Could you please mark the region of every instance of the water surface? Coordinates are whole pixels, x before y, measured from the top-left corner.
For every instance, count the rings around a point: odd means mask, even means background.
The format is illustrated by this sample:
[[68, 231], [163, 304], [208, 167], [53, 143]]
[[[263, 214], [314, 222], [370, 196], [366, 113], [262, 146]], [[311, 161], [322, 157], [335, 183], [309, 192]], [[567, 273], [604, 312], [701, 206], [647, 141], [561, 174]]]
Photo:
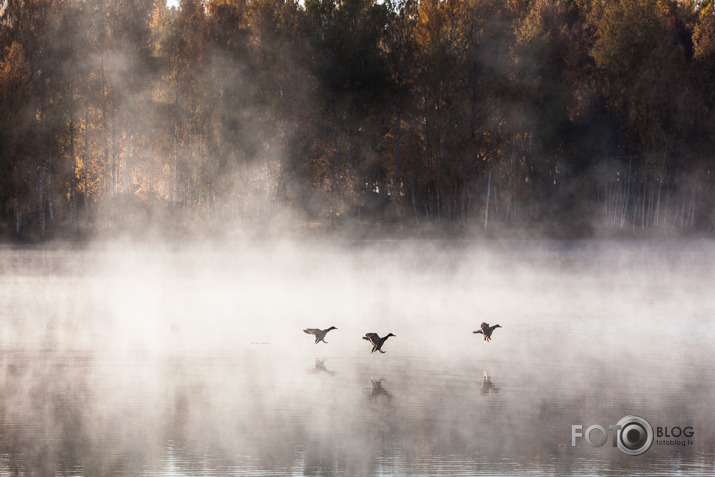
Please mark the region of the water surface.
[[[522, 242], [482, 245], [455, 242], [221, 244], [206, 246], [100, 246], [77, 251], [61, 247], [0, 251], [0, 458], [0, 475], [577, 475], [707, 475], [715, 472], [712, 400], [715, 383], [712, 276], [715, 248], [703, 242], [645, 244]], [[654, 444], [643, 455], [629, 456], [610, 444], [591, 448], [582, 437], [572, 446], [571, 425], [612, 425], [628, 414], [642, 416], [655, 428], [693, 428], [693, 436], [683, 445]], [[397, 334], [384, 345], [385, 354], [370, 354], [370, 345], [360, 338], [367, 331]], [[502, 324], [488, 344], [472, 332], [483, 321]], [[338, 327], [318, 346], [301, 329]]]

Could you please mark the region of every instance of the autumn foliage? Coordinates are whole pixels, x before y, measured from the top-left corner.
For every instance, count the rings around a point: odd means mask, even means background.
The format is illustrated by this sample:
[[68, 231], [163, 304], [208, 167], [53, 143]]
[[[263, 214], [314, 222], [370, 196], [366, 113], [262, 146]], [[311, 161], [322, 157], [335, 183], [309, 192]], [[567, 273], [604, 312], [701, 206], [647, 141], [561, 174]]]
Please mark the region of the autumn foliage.
[[0, 235], [45, 237], [67, 228], [112, 230], [126, 226], [205, 228], [261, 224], [289, 214], [297, 225], [339, 228], [346, 223], [459, 224], [482, 230], [515, 227], [570, 234], [617, 233], [712, 233], [715, 222], [713, 180], [715, 161], [715, 18], [712, 1], [626, 0], [599, 1], [373, 0], [184, 0], [174, 9], [159, 0], [5, 0], [0, 12]]

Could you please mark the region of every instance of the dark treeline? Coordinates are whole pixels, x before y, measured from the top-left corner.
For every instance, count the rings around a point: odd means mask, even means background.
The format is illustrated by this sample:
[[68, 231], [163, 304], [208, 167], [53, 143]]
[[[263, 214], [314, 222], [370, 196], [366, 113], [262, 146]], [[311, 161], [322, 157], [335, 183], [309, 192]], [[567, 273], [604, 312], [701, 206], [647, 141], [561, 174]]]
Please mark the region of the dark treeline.
[[0, 227], [3, 235], [51, 236], [60, 228], [110, 229], [128, 224], [183, 224], [190, 228], [240, 226], [297, 214], [301, 223], [340, 227], [341, 223], [459, 224], [486, 229], [495, 226], [545, 227], [582, 233], [620, 232], [711, 233], [715, 221], [712, 171], [715, 164], [715, 16], [711, 0], [387, 0], [304, 0], [183, 0], [177, 8], [168, 8], [162, 0], [3, 0], [0, 12]]

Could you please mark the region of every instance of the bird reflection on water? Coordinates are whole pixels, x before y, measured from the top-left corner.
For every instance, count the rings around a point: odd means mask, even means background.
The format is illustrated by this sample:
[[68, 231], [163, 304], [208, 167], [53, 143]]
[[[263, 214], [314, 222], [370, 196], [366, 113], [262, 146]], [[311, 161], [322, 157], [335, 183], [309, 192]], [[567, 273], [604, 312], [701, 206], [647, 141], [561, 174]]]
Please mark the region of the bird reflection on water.
[[324, 373], [332, 376], [336, 372], [327, 368], [325, 364], [325, 359], [315, 359], [314, 367], [308, 369], [308, 374], [320, 374]]
[[491, 392], [499, 393], [499, 388], [495, 386], [493, 382], [491, 381], [491, 377], [489, 376], [487, 371], [485, 369], [483, 379], [481, 383], [480, 391], [483, 396], [488, 394]]
[[388, 390], [382, 385], [383, 379], [379, 379], [371, 378], [372, 386], [368, 394], [368, 399], [376, 399], [381, 396], [388, 398], [386, 399], [391, 399], [392, 397]]
[[[372, 251], [354, 247], [333, 256], [294, 247], [238, 250], [162, 251], [58, 252], [51, 266], [38, 268], [35, 251], [26, 265], [8, 266], [25, 252], [0, 250], [4, 307], [0, 360], [0, 475], [189, 475], [396, 475], [555, 474], [652, 475], [655, 464], [660, 474], [713, 473], [713, 434], [699, 430], [694, 445], [682, 448], [657, 447], [639, 458], [629, 458], [616, 449], [569, 445], [572, 424], [608, 423], [632, 411], [674, 425], [713, 421], [709, 403], [714, 392], [712, 330], [702, 320], [715, 306], [707, 287], [715, 252], [710, 243], [695, 254], [689, 241], [686, 253], [641, 247], [563, 250], [563, 244], [516, 247], [473, 253], [458, 246], [413, 244], [409, 252], [394, 253], [387, 242]], [[475, 284], [481, 285], [479, 311], [508, 323], [493, 345], [478, 345], [473, 338], [432, 334], [476, 308], [460, 301]], [[323, 328], [334, 309], [343, 312], [338, 342], [321, 347], [299, 334], [304, 331], [285, 317], [307, 308], [290, 298], [312, 296], [313, 289], [330, 298], [312, 319]], [[390, 340], [388, 356], [368, 356], [367, 347], [357, 340], [363, 326], [407, 332], [409, 340]], [[364, 320], [381, 301], [400, 303], [400, 313], [374, 327]], [[663, 334], [680, 329], [691, 330], [659, 348]], [[247, 336], [271, 336], [272, 346], [253, 346]], [[583, 339], [595, 335], [609, 336], [609, 352], [604, 355], [602, 340]], [[415, 258], [436, 252], [424, 271]], [[651, 373], [656, 355], [659, 368], [666, 381]], [[678, 315], [677, 325], [660, 319], [673, 313]], [[446, 309], [431, 314], [436, 298]], [[558, 329], [558, 347], [548, 337]], [[247, 319], [229, 319], [237, 311]]]

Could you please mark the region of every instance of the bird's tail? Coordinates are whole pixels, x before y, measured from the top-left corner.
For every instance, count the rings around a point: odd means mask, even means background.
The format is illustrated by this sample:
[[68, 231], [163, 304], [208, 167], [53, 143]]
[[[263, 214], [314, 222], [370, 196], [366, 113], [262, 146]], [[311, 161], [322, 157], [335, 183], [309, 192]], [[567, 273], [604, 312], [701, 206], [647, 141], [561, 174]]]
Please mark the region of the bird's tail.
[[473, 332], [475, 334], [483, 334], [483, 331], [482, 330], [478, 330]]
[[368, 341], [370, 341], [370, 338], [366, 336], [365, 336], [361, 338]]
[[311, 333], [309, 329], [304, 329], [304, 331], [303, 329], [304, 333], [308, 334], [312, 334]]

